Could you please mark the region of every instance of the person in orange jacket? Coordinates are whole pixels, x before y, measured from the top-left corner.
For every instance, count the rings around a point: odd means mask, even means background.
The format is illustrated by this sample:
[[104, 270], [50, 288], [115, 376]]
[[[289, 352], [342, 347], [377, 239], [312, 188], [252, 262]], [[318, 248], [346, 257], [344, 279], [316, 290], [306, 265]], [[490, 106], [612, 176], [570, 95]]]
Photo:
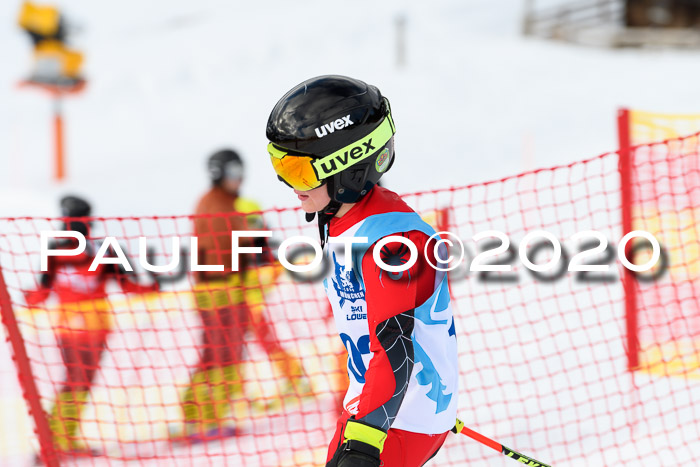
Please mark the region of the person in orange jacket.
[[[254, 201], [238, 196], [243, 179], [243, 161], [235, 151], [226, 148], [213, 154], [208, 160], [208, 170], [213, 187], [200, 198], [195, 211], [194, 235], [197, 239], [199, 265], [224, 265], [223, 271], [199, 271], [194, 274], [195, 285], [194, 290], [195, 303], [202, 320], [202, 353], [181, 401], [184, 415], [184, 431], [173, 430], [172, 436], [177, 439], [185, 438], [192, 443], [236, 435], [235, 427], [225, 422], [233, 400], [242, 399], [244, 376], [241, 372], [246, 332], [250, 331], [286, 380], [285, 392], [301, 396], [310, 395], [311, 390], [299, 360], [283, 348], [265, 314], [264, 293], [272, 287], [282, 269], [273, 266], [270, 251], [264, 238], [241, 238], [240, 246], [258, 246], [263, 248], [263, 253], [255, 256], [241, 254], [239, 271], [231, 271], [231, 230], [260, 230], [264, 228], [259, 206]], [[268, 401], [252, 401], [257, 407], [270, 408]]]

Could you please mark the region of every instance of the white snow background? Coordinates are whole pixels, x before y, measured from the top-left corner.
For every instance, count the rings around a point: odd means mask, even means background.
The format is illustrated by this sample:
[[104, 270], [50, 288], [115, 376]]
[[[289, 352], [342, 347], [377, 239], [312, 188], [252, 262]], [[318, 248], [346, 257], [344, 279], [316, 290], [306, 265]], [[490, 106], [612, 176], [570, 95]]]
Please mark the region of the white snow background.
[[[397, 128], [397, 161], [385, 181], [392, 190], [403, 193], [497, 179], [529, 169], [567, 163], [617, 148], [615, 114], [620, 106], [670, 113], [700, 113], [697, 79], [700, 74], [700, 53], [691, 51], [602, 50], [525, 38], [520, 35], [521, 0], [422, 1], [299, 1], [237, 2], [206, 0], [195, 2], [180, 0], [101, 2], [83, 0], [57, 1], [80, 30], [71, 42], [85, 52], [88, 86], [84, 94], [64, 100], [69, 180], [60, 184], [51, 181], [51, 103], [43, 94], [15, 87], [31, 66], [30, 41], [15, 24], [20, 0], [0, 1], [0, 216], [57, 216], [57, 197], [71, 191], [91, 198], [95, 214], [104, 216], [188, 214], [208, 184], [203, 164], [212, 151], [229, 145], [240, 151], [247, 161], [244, 194], [259, 200], [266, 207], [295, 205], [288, 188], [275, 180], [266, 155], [265, 123], [272, 106], [290, 87], [311, 76], [334, 73], [351, 75], [376, 85], [390, 98]], [[32, 457], [31, 424], [22, 405], [7, 346], [0, 346], [0, 465], [22, 465]], [[406, 65], [397, 67], [395, 22], [400, 15], [406, 18]]]

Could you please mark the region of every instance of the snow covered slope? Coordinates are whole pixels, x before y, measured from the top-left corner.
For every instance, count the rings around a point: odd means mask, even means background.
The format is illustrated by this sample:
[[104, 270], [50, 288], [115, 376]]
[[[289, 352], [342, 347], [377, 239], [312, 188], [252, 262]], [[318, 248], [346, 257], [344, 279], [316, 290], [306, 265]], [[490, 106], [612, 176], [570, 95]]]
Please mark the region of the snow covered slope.
[[[268, 205], [291, 205], [294, 201], [282, 184], [275, 184], [266, 158], [264, 127], [270, 109], [286, 90], [305, 78], [326, 73], [345, 73], [378, 85], [391, 100], [396, 118], [398, 162], [387, 177], [388, 186], [401, 192], [463, 184], [510, 174], [529, 168], [574, 160], [616, 148], [614, 113], [619, 105], [663, 111], [698, 111], [700, 102], [693, 77], [700, 72], [698, 53], [596, 50], [523, 39], [517, 35], [520, 1], [512, 0], [351, 2], [306, 1], [292, 2], [159, 1], [155, 2], [123, 1], [116, 7], [83, 0], [61, 1], [82, 30], [73, 42], [86, 51], [87, 91], [66, 102], [69, 181], [63, 186], [50, 182], [50, 102], [35, 91], [17, 91], [13, 85], [29, 68], [29, 42], [13, 23], [20, 0], [9, 0], [0, 4], [0, 41], [5, 59], [0, 71], [0, 214], [55, 214], [55, 196], [71, 189], [93, 198], [98, 213], [106, 215], [187, 213], [207, 183], [202, 164], [209, 153], [226, 144], [239, 148], [248, 160], [248, 193]], [[398, 15], [406, 15], [407, 66], [396, 68], [395, 21]], [[251, 187], [264, 185], [267, 189], [258, 193]]]
[[[520, 0], [353, 1], [337, 2], [315, 0], [252, 2], [163, 0], [106, 2], [57, 0], [81, 30], [73, 42], [86, 52], [86, 74], [90, 84], [83, 95], [65, 100], [69, 181], [61, 185], [51, 181], [50, 101], [34, 91], [16, 89], [16, 82], [29, 71], [30, 42], [14, 24], [21, 0], [3, 0], [0, 11], [0, 215], [57, 215], [56, 198], [69, 190], [91, 198], [99, 215], [183, 214], [190, 212], [198, 195], [208, 186], [203, 163], [210, 152], [226, 145], [239, 149], [248, 162], [245, 193], [268, 207], [294, 205], [294, 198], [285, 186], [275, 181], [266, 157], [264, 128], [269, 111], [285, 91], [307, 77], [330, 73], [348, 74], [377, 85], [391, 101], [397, 127], [397, 162], [385, 179], [389, 187], [402, 193], [494, 179], [531, 168], [568, 162], [616, 148], [615, 110], [622, 106], [669, 112], [700, 112], [700, 93], [696, 92], [700, 63], [698, 52], [598, 50], [525, 39], [518, 35]], [[5, 347], [0, 345], [0, 372], [3, 382], [0, 398], [0, 440], [11, 440], [4, 433], [29, 431]], [[22, 435], [14, 441], [0, 441], [0, 464], [8, 466], [25, 458], [30, 448]], [[400, 16], [406, 17], [407, 64], [397, 68], [395, 20]]]

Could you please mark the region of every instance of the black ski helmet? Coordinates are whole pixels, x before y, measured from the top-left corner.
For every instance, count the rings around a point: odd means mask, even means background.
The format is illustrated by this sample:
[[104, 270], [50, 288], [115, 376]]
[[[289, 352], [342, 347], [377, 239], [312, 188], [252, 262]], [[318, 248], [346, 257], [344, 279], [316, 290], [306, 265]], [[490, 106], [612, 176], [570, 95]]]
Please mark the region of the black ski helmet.
[[91, 213], [91, 205], [84, 199], [76, 196], [68, 195], [61, 198], [60, 203], [61, 213], [63, 217], [88, 217]]
[[210, 178], [215, 185], [220, 183], [225, 177], [238, 178], [242, 178], [243, 174], [243, 163], [242, 159], [237, 152], [231, 149], [223, 149], [216, 152], [209, 157], [207, 164], [207, 166]]
[[[309, 79], [294, 87], [282, 97], [272, 110], [267, 123], [266, 131], [267, 139], [272, 143], [268, 147], [271, 156], [278, 159], [288, 156], [311, 157], [317, 183], [326, 183], [331, 203], [323, 212], [337, 211], [340, 203], [355, 203], [368, 193], [393, 163], [394, 155], [393, 135], [395, 131], [388, 99], [382, 96], [378, 88], [356, 79], [338, 75], [327, 75]], [[291, 184], [280, 176], [281, 181]]]
[[65, 223], [66, 230], [76, 231], [86, 236], [88, 235], [88, 230], [89, 222], [75, 219], [76, 218], [90, 217], [92, 209], [90, 203], [84, 199], [73, 195], [68, 195], [61, 198], [60, 203], [61, 215], [66, 218], [72, 218]]

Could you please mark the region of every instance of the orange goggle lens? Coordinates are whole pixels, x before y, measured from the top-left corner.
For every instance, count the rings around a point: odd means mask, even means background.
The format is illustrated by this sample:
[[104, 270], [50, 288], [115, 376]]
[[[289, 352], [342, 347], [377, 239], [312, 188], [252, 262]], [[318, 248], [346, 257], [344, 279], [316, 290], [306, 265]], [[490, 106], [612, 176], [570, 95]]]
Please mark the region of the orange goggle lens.
[[291, 187], [300, 191], [309, 191], [322, 185], [322, 181], [318, 179], [314, 168], [312, 164], [313, 158], [306, 156], [288, 155], [280, 151], [276, 147], [272, 150], [268, 149], [271, 155], [271, 161], [274, 169], [278, 176]]

